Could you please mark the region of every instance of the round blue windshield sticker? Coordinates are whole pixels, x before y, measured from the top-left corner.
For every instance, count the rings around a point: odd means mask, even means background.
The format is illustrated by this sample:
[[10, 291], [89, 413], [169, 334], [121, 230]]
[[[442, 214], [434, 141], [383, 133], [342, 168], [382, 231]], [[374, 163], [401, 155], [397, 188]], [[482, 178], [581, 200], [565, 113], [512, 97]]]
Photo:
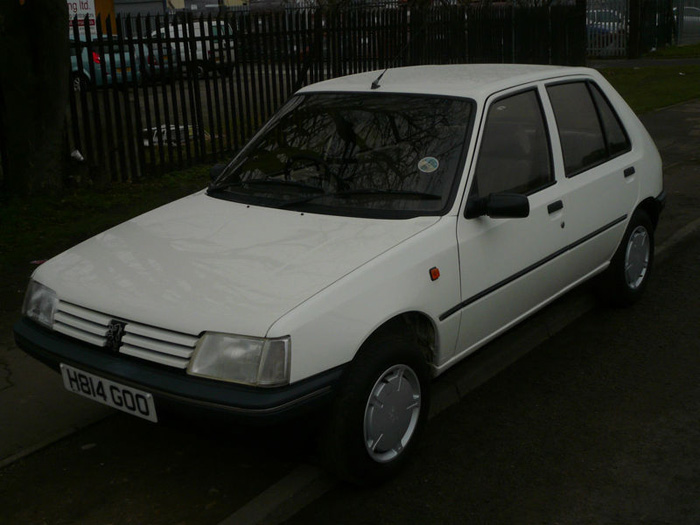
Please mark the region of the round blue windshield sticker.
[[422, 172], [427, 173], [431, 173], [437, 170], [439, 166], [439, 162], [436, 158], [432, 157], [423, 157], [418, 163], [418, 169]]

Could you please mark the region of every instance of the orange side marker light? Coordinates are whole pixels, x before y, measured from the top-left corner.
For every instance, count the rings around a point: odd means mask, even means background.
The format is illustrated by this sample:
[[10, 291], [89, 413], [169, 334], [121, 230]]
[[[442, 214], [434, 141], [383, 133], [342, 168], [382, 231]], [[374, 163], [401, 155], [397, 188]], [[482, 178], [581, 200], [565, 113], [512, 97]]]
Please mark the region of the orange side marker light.
[[440, 276], [440, 272], [438, 268], [436, 267], [434, 267], [429, 270], [431, 281], [436, 281]]

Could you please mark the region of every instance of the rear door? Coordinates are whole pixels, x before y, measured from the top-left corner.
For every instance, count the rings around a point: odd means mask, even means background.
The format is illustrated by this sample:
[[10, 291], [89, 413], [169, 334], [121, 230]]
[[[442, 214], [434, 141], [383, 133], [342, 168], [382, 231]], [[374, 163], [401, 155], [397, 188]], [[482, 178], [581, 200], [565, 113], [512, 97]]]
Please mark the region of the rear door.
[[553, 126], [555, 147], [561, 147], [561, 165], [557, 167], [566, 174], [562, 184], [564, 191], [563, 203], [566, 216], [567, 251], [566, 278], [567, 282], [578, 282], [598, 271], [610, 260], [623, 234], [627, 221], [637, 199], [639, 187], [635, 164], [642, 157], [632, 151], [630, 140], [619, 118], [597, 84], [587, 79], [548, 84], [547, 91], [555, 119]]

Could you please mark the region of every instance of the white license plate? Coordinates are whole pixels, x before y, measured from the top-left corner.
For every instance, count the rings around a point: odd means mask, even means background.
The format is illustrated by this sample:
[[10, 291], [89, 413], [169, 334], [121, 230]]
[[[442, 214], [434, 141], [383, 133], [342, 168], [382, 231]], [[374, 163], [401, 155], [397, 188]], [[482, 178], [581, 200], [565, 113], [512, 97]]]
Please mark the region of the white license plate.
[[64, 364], [60, 364], [61, 372], [65, 388], [70, 391], [122, 411], [157, 423], [157, 418], [153, 396], [149, 393], [102, 378]]

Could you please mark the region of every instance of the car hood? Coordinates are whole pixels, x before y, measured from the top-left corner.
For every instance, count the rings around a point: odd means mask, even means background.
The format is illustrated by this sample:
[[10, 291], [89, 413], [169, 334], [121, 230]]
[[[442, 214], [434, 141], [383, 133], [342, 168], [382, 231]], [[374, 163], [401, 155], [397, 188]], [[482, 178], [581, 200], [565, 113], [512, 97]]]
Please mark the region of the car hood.
[[33, 278], [56, 291], [60, 299], [116, 317], [195, 335], [205, 331], [218, 331], [263, 337], [275, 321], [299, 304], [365, 263], [436, 222], [437, 217], [419, 217], [408, 220], [382, 220], [321, 215], [245, 205], [210, 197], [200, 192], [123, 223], [59, 255], [38, 268]]

